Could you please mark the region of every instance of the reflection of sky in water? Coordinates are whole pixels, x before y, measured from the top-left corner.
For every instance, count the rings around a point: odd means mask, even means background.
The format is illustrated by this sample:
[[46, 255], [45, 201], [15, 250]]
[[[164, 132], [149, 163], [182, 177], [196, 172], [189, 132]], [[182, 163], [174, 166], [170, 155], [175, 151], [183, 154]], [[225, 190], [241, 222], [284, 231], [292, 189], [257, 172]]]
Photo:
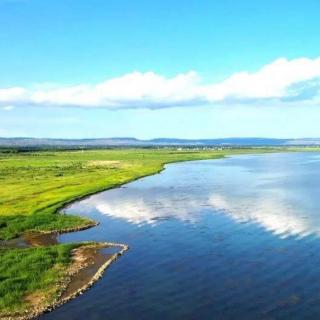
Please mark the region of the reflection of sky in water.
[[237, 222], [245, 222], [256, 223], [269, 231], [282, 237], [293, 235], [302, 237], [311, 234], [320, 235], [320, 222], [318, 197], [320, 185], [320, 154], [308, 153], [310, 154], [279, 154], [242, 156], [221, 160], [214, 160], [182, 163], [169, 165], [165, 171], [159, 175], [151, 176], [129, 184], [125, 187], [98, 194], [73, 205], [70, 210], [74, 212], [84, 213], [93, 209], [103, 214], [122, 219], [135, 224], [156, 224], [165, 219], [176, 219], [194, 223], [201, 219], [203, 212], [221, 213], [227, 215]]
[[144, 320], [209, 319], [282, 319], [286, 320], [318, 319], [320, 314], [320, 267], [320, 227], [318, 194], [320, 186], [320, 153], [292, 153], [242, 156], [225, 159], [171, 164], [160, 174], [144, 178], [117, 189], [106, 191], [74, 204], [69, 208], [68, 212], [84, 214], [100, 222], [100, 226], [80, 232], [64, 234], [58, 240], [63, 242], [92, 241], [110, 241], [127, 243], [131, 248], [92, 290], [42, 318], [47, 320], [98, 319]]

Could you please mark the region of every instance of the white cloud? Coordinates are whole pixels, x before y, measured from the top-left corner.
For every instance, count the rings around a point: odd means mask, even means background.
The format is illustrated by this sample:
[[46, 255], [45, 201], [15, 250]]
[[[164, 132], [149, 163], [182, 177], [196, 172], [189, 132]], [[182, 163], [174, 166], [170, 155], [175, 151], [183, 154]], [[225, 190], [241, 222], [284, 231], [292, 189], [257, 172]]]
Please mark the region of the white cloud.
[[11, 87], [13, 88], [8, 88], [4, 89], [0, 88], [0, 103], [5, 103], [9, 102], [16, 101], [16, 102], [29, 100], [29, 94], [27, 90], [23, 88], [19, 87]]
[[8, 105], [1, 108], [6, 111], [10, 111], [14, 109], [15, 107], [11, 105]]
[[121, 77], [110, 79], [98, 84], [84, 84], [66, 87], [41, 89], [30, 89], [18, 87], [0, 89], [0, 105], [29, 105], [52, 106], [94, 107], [115, 109], [124, 108], [146, 108], [153, 109], [169, 107], [212, 104], [281, 103], [290, 103], [302, 101], [313, 104], [320, 104], [320, 58], [313, 59], [303, 58], [291, 60], [281, 58], [265, 66], [253, 73], [245, 72], [236, 73], [220, 83], [204, 84], [197, 73], [192, 71], [169, 78], [150, 72], [143, 73], [137, 72], [130, 73]]
[[[299, 92], [295, 91], [291, 91], [293, 85], [302, 84], [320, 77], [320, 58], [316, 59], [308, 59], [304, 58], [288, 61], [287, 59], [281, 58], [265, 66], [258, 71], [254, 73], [243, 72], [235, 74], [221, 83], [207, 87], [207, 96], [212, 101], [223, 100], [231, 98], [235, 100], [247, 99], [280, 99], [289, 98]], [[317, 88], [320, 89], [320, 84]]]

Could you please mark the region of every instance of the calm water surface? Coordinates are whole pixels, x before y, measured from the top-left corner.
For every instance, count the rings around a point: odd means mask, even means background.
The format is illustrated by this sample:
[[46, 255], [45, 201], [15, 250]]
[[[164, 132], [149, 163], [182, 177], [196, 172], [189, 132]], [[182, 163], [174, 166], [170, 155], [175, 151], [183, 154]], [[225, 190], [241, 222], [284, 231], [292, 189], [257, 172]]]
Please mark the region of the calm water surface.
[[320, 153], [294, 153], [240, 156], [217, 160], [188, 162], [168, 165], [165, 171], [160, 174], [144, 178], [117, 189], [106, 191], [74, 204], [67, 209], [66, 213], [87, 215], [101, 222], [98, 227], [74, 234], [66, 234], [60, 237], [61, 242], [88, 240], [123, 242], [129, 244], [130, 250], [106, 271], [104, 278], [83, 295], [53, 312], [42, 317], [42, 319], [139, 319], [320, 319]]

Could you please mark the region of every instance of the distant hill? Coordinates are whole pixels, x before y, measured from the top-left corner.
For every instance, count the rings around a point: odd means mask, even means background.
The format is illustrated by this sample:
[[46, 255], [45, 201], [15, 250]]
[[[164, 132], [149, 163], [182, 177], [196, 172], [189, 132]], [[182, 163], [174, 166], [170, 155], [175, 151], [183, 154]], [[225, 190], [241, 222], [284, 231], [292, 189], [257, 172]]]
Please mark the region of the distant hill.
[[287, 139], [259, 138], [234, 138], [212, 139], [193, 139], [160, 138], [149, 140], [141, 140], [129, 137], [121, 138], [116, 137], [114, 138], [86, 139], [59, 139], [37, 138], [18, 138], [0, 138], [0, 147], [33, 147], [37, 148], [42, 147], [50, 147], [73, 148], [79, 147], [83, 148], [125, 146], [173, 146], [255, 146], [267, 146], [312, 145], [320, 145], [320, 138]]

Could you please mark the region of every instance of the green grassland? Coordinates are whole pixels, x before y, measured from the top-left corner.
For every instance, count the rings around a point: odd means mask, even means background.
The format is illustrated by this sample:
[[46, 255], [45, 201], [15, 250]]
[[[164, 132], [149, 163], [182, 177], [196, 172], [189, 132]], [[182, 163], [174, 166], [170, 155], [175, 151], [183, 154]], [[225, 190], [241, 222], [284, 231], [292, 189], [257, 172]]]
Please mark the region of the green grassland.
[[[16, 152], [0, 152], [0, 240], [6, 240], [21, 236], [24, 232], [37, 231], [62, 231], [68, 229], [81, 228], [94, 224], [91, 220], [81, 217], [58, 214], [58, 210], [71, 201], [99, 191], [115, 187], [141, 177], [159, 172], [163, 169], [164, 164], [181, 161], [220, 158], [228, 155], [282, 151], [297, 151], [302, 149], [259, 148], [254, 149], [196, 150], [157, 149], [129, 149], [70, 151], [49, 151], [20, 153]], [[48, 247], [21, 249], [12, 249], [3, 247], [0, 251], [0, 319], [4, 312], [16, 312], [28, 307], [28, 303], [24, 298], [29, 294], [36, 291], [47, 292], [46, 298], [50, 300], [57, 291], [53, 290], [64, 276], [64, 271], [70, 260], [70, 253], [75, 245], [57, 245]], [[316, 150], [311, 148], [302, 150]]]
[[20, 249], [0, 249], [0, 255], [1, 259], [0, 268], [0, 318], [7, 313], [23, 311], [28, 307], [27, 296], [33, 294], [39, 294], [39, 296], [45, 296], [47, 302], [53, 301], [56, 297], [59, 290], [58, 284], [64, 279], [65, 272], [70, 262], [70, 251], [80, 245], [70, 244], [62, 244], [47, 247]]
[[57, 210], [67, 203], [82, 196], [120, 185], [143, 176], [149, 175], [160, 171], [165, 163], [190, 160], [217, 158], [230, 154], [272, 151], [268, 149], [250, 149], [207, 151], [177, 151], [170, 149], [151, 150], [145, 149], [127, 149], [120, 150], [62, 151], [0, 154], [0, 239], [7, 240], [19, 236], [24, 232], [32, 230], [39, 231], [61, 230], [85, 226], [92, 224], [90, 220], [78, 217], [56, 214]]

